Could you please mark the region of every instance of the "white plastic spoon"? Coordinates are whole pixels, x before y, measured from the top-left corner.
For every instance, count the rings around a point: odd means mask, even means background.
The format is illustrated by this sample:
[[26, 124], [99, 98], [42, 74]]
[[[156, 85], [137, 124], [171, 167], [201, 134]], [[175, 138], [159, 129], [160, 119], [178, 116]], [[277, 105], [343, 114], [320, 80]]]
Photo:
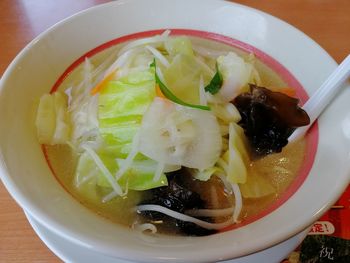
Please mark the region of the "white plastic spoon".
[[341, 88], [343, 83], [350, 77], [350, 54], [343, 61], [336, 69], [326, 80], [321, 86], [309, 99], [302, 108], [306, 111], [310, 118], [310, 124], [296, 129], [290, 136], [288, 140], [290, 141], [294, 141], [302, 137], [315, 121], [326, 107], [332, 100]]

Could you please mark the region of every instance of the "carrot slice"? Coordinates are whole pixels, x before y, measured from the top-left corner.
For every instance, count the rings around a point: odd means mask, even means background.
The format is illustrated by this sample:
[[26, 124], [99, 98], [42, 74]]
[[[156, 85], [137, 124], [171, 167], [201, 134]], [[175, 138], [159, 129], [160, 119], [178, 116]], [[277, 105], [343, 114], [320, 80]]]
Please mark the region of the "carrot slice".
[[275, 88], [277, 87], [269, 87], [269, 89], [275, 92], [279, 92], [291, 97], [295, 97], [296, 96], [296, 92], [293, 88], [289, 87]]
[[114, 75], [115, 74], [117, 70], [113, 70], [113, 71], [105, 76], [94, 88], [90, 91], [91, 95], [94, 95], [100, 92], [108, 83], [110, 81], [113, 79]]
[[160, 89], [159, 85], [157, 83], [155, 87], [156, 95], [157, 96], [162, 98], [166, 98]]

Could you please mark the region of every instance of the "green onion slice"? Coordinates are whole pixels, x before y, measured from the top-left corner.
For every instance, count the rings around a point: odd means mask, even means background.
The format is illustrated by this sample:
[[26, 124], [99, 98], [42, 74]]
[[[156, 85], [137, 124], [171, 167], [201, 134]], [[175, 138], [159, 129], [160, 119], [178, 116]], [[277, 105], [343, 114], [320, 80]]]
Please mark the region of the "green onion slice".
[[223, 78], [221, 73], [219, 71], [217, 63], [216, 66], [217, 71], [210, 82], [205, 88], [206, 93], [207, 92], [209, 92], [213, 95], [219, 92], [223, 83]]
[[175, 96], [167, 86], [162, 82], [157, 73], [157, 68], [155, 58], [152, 63], [151, 62], [150, 67], [154, 67], [155, 71], [155, 80], [164, 96], [170, 100], [178, 104], [185, 106], [199, 109], [204, 110], [210, 110], [210, 107], [202, 105], [198, 105], [187, 103]]

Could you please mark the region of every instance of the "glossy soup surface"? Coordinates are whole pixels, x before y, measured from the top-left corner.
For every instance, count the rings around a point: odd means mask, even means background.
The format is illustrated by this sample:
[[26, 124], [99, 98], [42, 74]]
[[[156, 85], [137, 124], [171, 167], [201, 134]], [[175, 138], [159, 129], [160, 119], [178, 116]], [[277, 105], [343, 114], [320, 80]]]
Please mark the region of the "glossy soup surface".
[[[87, 183], [77, 188], [74, 182], [74, 175], [78, 157], [73, 152], [68, 145], [57, 145], [53, 146], [45, 146], [47, 158], [57, 179], [62, 185], [74, 198], [87, 207], [102, 216], [117, 223], [130, 227], [137, 220], [142, 222], [142, 220], [135, 211], [135, 207], [139, 202], [148, 197], [148, 192], [129, 191], [127, 196], [115, 198], [110, 201], [105, 203], [101, 202], [101, 199], [110, 192], [110, 189], [105, 189], [101, 187], [96, 187], [94, 182]], [[243, 207], [239, 219], [243, 222], [248, 219], [257, 215], [276, 202], [291, 184], [297, 175], [303, 162], [305, 155], [306, 143], [304, 139], [295, 143], [287, 145], [281, 153], [271, 154], [258, 160], [251, 161], [248, 171], [248, 175], [255, 174], [267, 178], [275, 190], [275, 193], [262, 198], [257, 199], [249, 198], [243, 199]], [[232, 205], [234, 199], [224, 191], [222, 182], [214, 176], [207, 182], [194, 182], [193, 186], [200, 194], [210, 207], [215, 208], [225, 208]], [[286, 83], [273, 71], [261, 62], [258, 59], [255, 65], [260, 75], [263, 86], [276, 88], [281, 87], [286, 87]], [[195, 43], [199, 43], [203, 46], [213, 47], [220, 50], [233, 50], [237, 53], [243, 56], [248, 56], [241, 51], [220, 43], [196, 38], [190, 39]], [[67, 89], [70, 85], [79, 83], [81, 79], [81, 65], [69, 74], [59, 88], [61, 90]], [[97, 65], [114, 52], [119, 49], [119, 45], [107, 49], [90, 58], [93, 64]], [[94, 193], [90, 198], [86, 198], [84, 194], [85, 190]], [[176, 230], [166, 229], [165, 232], [176, 232]], [[222, 221], [226, 218], [219, 218], [218, 221]]]

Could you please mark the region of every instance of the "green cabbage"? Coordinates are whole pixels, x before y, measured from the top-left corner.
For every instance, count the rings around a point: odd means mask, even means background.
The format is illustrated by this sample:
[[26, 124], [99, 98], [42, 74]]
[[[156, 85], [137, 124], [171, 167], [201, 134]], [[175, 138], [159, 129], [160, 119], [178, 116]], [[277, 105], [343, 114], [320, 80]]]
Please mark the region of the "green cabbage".
[[192, 56], [194, 55], [192, 47], [192, 44], [189, 38], [188, 37], [180, 36], [181, 37], [172, 38], [168, 38], [168, 39], [165, 43], [165, 47], [167, 52], [172, 56], [176, 56], [178, 54], [182, 54], [190, 56]]
[[130, 74], [115, 81], [110, 81], [106, 88], [102, 90], [99, 96], [98, 105], [99, 109], [98, 111], [99, 127], [100, 133], [106, 145], [106, 149], [116, 158], [126, 158], [130, 151], [132, 139], [141, 126], [142, 117], [148, 107], [155, 97], [155, 89], [154, 74], [151, 69], [146, 71], [129, 73]]
[[174, 95], [187, 103], [194, 104], [200, 104], [199, 95], [199, 83], [201, 74], [205, 83], [208, 83], [213, 76], [210, 76], [207, 71], [202, 68], [194, 54], [191, 42], [187, 37], [178, 37], [176, 38], [170, 38], [165, 44], [166, 49], [169, 54], [170, 66], [162, 70], [166, 84]]
[[[135, 135], [140, 128], [143, 115], [155, 96], [155, 87], [154, 72], [150, 69], [145, 71], [133, 72], [117, 80], [110, 81], [106, 87], [100, 92], [98, 100], [98, 109], [99, 131], [104, 143], [96, 153], [108, 171], [114, 176], [117, 172], [120, 166], [132, 150], [132, 142]], [[117, 181], [122, 189], [144, 190], [167, 185], [167, 178], [163, 173], [158, 181], [153, 180], [157, 165], [157, 163], [140, 154], [138, 154], [132, 164], [121, 177]], [[97, 167], [93, 159], [88, 154], [84, 153], [80, 157], [76, 172], [76, 180], [81, 181], [80, 177], [86, 176], [94, 172], [93, 176], [97, 178], [96, 184], [101, 187], [112, 187], [103, 174]]]
[[40, 143], [53, 145], [56, 144], [65, 144], [69, 141], [70, 137], [71, 128], [69, 124], [69, 115], [67, 109], [67, 96], [63, 93], [58, 91], [52, 94], [44, 94], [40, 99], [35, 122], [37, 128], [37, 132], [38, 138]]
[[[158, 187], [167, 185], [167, 178], [163, 173], [158, 181], [153, 181], [154, 174], [157, 166], [157, 162], [150, 160], [135, 160], [125, 174], [118, 180], [118, 184], [122, 187], [123, 190], [127, 189], [136, 190], [145, 190]], [[80, 156], [77, 167], [76, 172], [76, 176], [75, 180], [78, 185], [85, 180], [89, 180], [83, 178], [90, 177], [93, 182], [101, 187], [111, 187], [108, 181], [101, 171], [97, 167], [95, 163], [88, 153], [85, 152]], [[108, 153], [103, 152], [99, 152], [98, 155], [105, 166], [111, 173], [113, 175], [117, 172], [118, 168], [124, 160], [122, 159], [115, 159]]]

